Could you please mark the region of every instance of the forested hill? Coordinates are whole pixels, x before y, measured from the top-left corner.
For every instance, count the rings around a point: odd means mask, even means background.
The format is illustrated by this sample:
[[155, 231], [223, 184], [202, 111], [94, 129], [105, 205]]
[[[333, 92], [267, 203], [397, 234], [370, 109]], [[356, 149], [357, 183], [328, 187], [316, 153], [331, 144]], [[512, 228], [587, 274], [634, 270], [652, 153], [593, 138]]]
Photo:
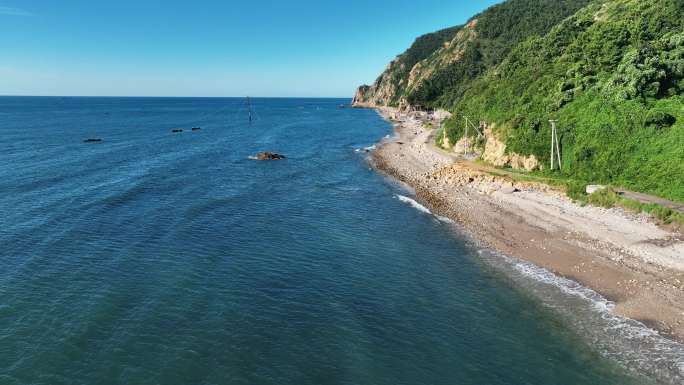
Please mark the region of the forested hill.
[[363, 86], [355, 101], [372, 105], [382, 105], [397, 106], [407, 104], [429, 106], [440, 106], [453, 104], [469, 83], [490, 68], [500, 63], [515, 45], [532, 36], [539, 36], [545, 34], [555, 25], [588, 4], [591, 0], [511, 0], [496, 5], [470, 19], [467, 24], [420, 36], [407, 51], [397, 57], [379, 77], [372, 86]]
[[[371, 86], [360, 89], [355, 99], [363, 105], [380, 105], [438, 107], [449, 109], [455, 115], [446, 126], [451, 143], [458, 141], [463, 133], [456, 122], [463, 116], [486, 123], [497, 137], [505, 143], [507, 151], [523, 155], [534, 155], [544, 166], [549, 160], [550, 131], [548, 119], [559, 120], [563, 171], [558, 173], [569, 180], [614, 184], [684, 202], [684, 0], [629, 0], [573, 1], [511, 0], [492, 8], [473, 18], [467, 25], [457, 28], [454, 38], [417, 63], [403, 76], [391, 76], [392, 66]], [[397, 82], [393, 88], [385, 85], [389, 78]], [[390, 88], [396, 92], [390, 95], [382, 94]], [[401, 55], [394, 63], [403, 61]]]

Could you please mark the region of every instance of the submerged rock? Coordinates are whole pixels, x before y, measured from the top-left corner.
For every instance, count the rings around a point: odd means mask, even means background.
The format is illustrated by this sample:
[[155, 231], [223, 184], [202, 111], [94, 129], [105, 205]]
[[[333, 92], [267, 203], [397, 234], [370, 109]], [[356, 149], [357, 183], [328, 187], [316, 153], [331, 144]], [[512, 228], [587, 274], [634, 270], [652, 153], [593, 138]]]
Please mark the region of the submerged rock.
[[280, 154], [269, 152], [259, 152], [254, 158], [254, 159], [259, 160], [281, 160], [286, 158], [285, 156]]

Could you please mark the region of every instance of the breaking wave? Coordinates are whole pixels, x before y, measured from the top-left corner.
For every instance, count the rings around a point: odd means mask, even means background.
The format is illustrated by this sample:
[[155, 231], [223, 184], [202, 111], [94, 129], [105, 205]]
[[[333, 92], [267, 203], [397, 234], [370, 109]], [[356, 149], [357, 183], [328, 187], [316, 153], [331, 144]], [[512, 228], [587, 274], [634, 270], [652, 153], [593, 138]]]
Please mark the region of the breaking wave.
[[684, 346], [663, 336], [643, 323], [614, 314], [615, 304], [595, 291], [569, 279], [558, 276], [546, 269], [533, 264], [486, 249], [478, 250], [481, 257], [497, 269], [501, 269], [520, 286], [530, 290], [540, 299], [545, 306], [552, 308], [559, 313], [573, 325], [573, 329], [580, 331], [583, 337], [602, 354], [615, 360], [628, 369], [651, 374], [660, 381], [675, 384], [684, 383]]
[[400, 201], [408, 204], [419, 211], [433, 216], [437, 219], [442, 222], [449, 223], [453, 223], [455, 222], [446, 217], [440, 216], [433, 213], [426, 207], [419, 203], [415, 200], [411, 198], [402, 195], [396, 194], [395, 197]]
[[377, 146], [376, 145], [373, 145], [365, 147], [361, 148], [358, 148], [354, 150], [356, 153], [367, 152], [365, 153], [370, 152], [376, 150]]

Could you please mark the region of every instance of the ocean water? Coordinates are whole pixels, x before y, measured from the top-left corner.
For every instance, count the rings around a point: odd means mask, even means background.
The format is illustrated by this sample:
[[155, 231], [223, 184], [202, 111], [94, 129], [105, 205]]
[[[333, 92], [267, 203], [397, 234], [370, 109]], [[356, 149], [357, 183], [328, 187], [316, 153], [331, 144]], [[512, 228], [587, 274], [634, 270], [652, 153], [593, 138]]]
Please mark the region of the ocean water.
[[[533, 276], [529, 267], [506, 259], [510, 272], [496, 267], [503, 259], [479, 250], [447, 220], [434, 216], [412, 199], [410, 192], [369, 168], [363, 149], [391, 132], [391, 127], [370, 110], [339, 109], [340, 99], [254, 99], [255, 121], [248, 125], [243, 99], [125, 98], [0, 98], [0, 384], [393, 384], [541, 384], [649, 384], [654, 377], [638, 375], [644, 357], [623, 355], [605, 338], [585, 338], [606, 316], [598, 311], [596, 325], [577, 325], [566, 315], [591, 311], [587, 299], [562, 300], [567, 292], [554, 294], [548, 287], [563, 287]], [[263, 149], [283, 153], [289, 159], [276, 162], [255, 162], [248, 157]], [[662, 367], [676, 370], [677, 361], [671, 357]], [[102, 143], [82, 143], [85, 138], [103, 138]], [[176, 127], [186, 128], [182, 134], [170, 133]], [[582, 312], [561, 310], [569, 304]]]

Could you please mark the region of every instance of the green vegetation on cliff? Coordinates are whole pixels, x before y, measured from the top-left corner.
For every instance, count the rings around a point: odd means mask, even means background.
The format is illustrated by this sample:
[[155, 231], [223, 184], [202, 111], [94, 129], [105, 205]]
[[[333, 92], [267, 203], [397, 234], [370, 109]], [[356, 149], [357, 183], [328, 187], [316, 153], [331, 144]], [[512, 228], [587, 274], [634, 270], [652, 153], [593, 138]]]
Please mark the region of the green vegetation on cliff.
[[549, 161], [550, 132], [548, 119], [559, 119], [563, 159], [563, 175], [571, 179], [614, 184], [683, 201], [684, 195], [684, 0], [614, 0], [592, 4], [561, 23], [545, 36], [532, 38], [517, 46], [501, 65], [475, 81], [453, 109], [457, 113], [495, 124], [497, 134], [506, 141], [508, 151], [526, 155], [532, 154], [544, 161]]
[[[388, 69], [379, 76], [375, 83], [374, 87], [381, 85], [385, 90], [387, 98], [383, 100], [381, 95], [379, 95], [382, 104], [397, 105], [401, 96], [403, 95], [411, 69], [417, 64], [427, 58], [440, 48], [447, 42], [453, 39], [460, 27], [453, 27], [424, 35], [416, 39], [409, 49], [399, 56], [389, 65]], [[370, 86], [362, 86], [364, 93], [369, 91]], [[382, 92], [370, 91], [380, 94]]]
[[[545, 34], [556, 24], [588, 4], [592, 0], [510, 0], [494, 6], [474, 17], [465, 25], [446, 29], [419, 37], [407, 51], [397, 57], [379, 77], [372, 86], [364, 86], [360, 102], [383, 105], [399, 106], [402, 102], [429, 107], [451, 107], [467, 88], [470, 82], [490, 68], [500, 63], [516, 44], [532, 36], [539, 36]], [[411, 74], [416, 65], [425, 69], [425, 72], [415, 71], [417, 79], [412, 83]]]
[[449, 41], [454, 37], [460, 28], [461, 27], [453, 27], [451, 28], [445, 29], [432, 33], [427, 34], [417, 38], [410, 48], [399, 57], [400, 64], [403, 64], [404, 69], [403, 75], [407, 75], [410, 70], [419, 62], [427, 58]]
[[514, 46], [532, 36], [540, 36], [546, 34], [552, 27], [588, 4], [591, 0], [511, 0], [490, 8], [472, 19], [476, 21], [470, 38], [456, 53], [460, 59], [439, 67], [417, 87], [407, 92], [406, 97], [410, 104], [417, 105], [448, 108], [458, 101], [472, 81], [489, 69], [501, 63]]
[[400, 101], [416, 106], [441, 107], [450, 110], [455, 116], [445, 126], [452, 145], [462, 137], [463, 116], [487, 123], [497, 137], [505, 143], [507, 152], [535, 156], [547, 169], [541, 173], [550, 174], [550, 119], [559, 120], [563, 172], [554, 171], [552, 176], [574, 181], [579, 185], [588, 182], [618, 185], [684, 202], [684, 0], [607, 0], [581, 1], [509, 0], [478, 15], [468, 25], [458, 28], [449, 44], [435, 50], [412, 68], [406, 68], [394, 80], [405, 85], [395, 88], [374, 86], [366, 89], [365, 98], [376, 104], [383, 101], [372, 97], [379, 90], [396, 94], [380, 99]]

